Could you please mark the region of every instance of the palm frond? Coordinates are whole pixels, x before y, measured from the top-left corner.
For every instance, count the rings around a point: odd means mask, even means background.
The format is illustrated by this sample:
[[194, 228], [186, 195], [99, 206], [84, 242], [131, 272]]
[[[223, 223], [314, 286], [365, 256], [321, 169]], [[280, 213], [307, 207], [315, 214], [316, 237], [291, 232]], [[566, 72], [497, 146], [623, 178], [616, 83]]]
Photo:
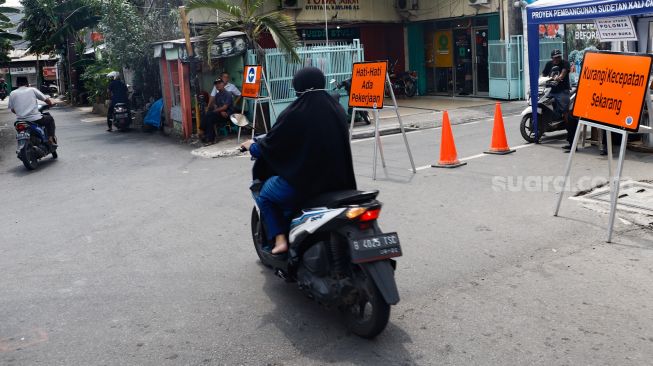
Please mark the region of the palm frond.
[[249, 18], [253, 17], [261, 7], [265, 4], [265, 0], [256, 0], [253, 4], [248, 0], [244, 0], [243, 3], [243, 7], [245, 10]]
[[295, 23], [292, 18], [280, 12], [272, 12], [262, 16], [257, 20], [270, 32], [277, 47], [289, 54], [293, 62], [299, 62], [300, 60], [295, 50], [299, 42], [299, 38], [296, 31]]
[[187, 5], [187, 10], [206, 9], [211, 9], [220, 11], [226, 13], [232, 17], [237, 18], [242, 17], [242, 12], [241, 8], [228, 2], [224, 0], [190, 0]]
[[17, 41], [22, 40], [22, 38], [20, 35], [9, 33], [3, 31], [1, 32], [0, 33], [0, 40], [4, 40]]
[[0, 13], [20, 13], [20, 10], [15, 8], [10, 7], [6, 7], [2, 6], [0, 8]]

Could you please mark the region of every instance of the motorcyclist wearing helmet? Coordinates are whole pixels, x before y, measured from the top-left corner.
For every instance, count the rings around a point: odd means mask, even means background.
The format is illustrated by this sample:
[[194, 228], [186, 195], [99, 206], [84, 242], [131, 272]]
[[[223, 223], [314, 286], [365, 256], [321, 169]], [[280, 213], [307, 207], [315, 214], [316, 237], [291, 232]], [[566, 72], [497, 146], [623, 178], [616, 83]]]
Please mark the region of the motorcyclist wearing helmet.
[[0, 78], [0, 91], [4, 91], [5, 95], [9, 94], [9, 87], [5, 80], [5, 78]]
[[128, 91], [127, 87], [120, 79], [120, 74], [114, 71], [107, 75], [110, 81], [108, 87], [108, 92], [110, 99], [110, 103], [107, 114], [107, 123], [108, 127], [107, 131], [110, 132], [112, 131], [112, 120], [114, 112], [115, 105], [119, 103], [128, 103]]
[[568, 117], [568, 112], [570, 101], [570, 81], [569, 76], [570, 66], [569, 62], [563, 59], [562, 52], [558, 49], [554, 49], [551, 53], [551, 61], [547, 62], [542, 74], [545, 77], [550, 77], [558, 83], [551, 88], [550, 96], [555, 100], [555, 110], [557, 115], [562, 117], [567, 127], [568, 134], [567, 135], [568, 145], [562, 147], [566, 150], [570, 150], [576, 130], [577, 124]]
[[33, 122], [44, 127], [48, 136], [48, 143], [56, 147], [55, 126], [54, 119], [49, 114], [44, 115], [39, 112], [38, 107], [38, 100], [43, 101], [52, 107], [53, 102], [40, 91], [34, 87], [29, 87], [29, 83], [27, 77], [17, 77], [17, 83], [18, 89], [12, 92], [9, 98], [8, 107], [17, 117], [19, 121]]
[[325, 90], [326, 80], [322, 71], [313, 67], [308, 67], [296, 72], [292, 83], [298, 97], [278, 118], [275, 124], [264, 138], [258, 139], [256, 143], [250, 140], [242, 144], [242, 148], [248, 149], [254, 158], [261, 159], [271, 168], [274, 176], [266, 180], [257, 200], [257, 204], [261, 211], [269, 242], [274, 242], [273, 255], [288, 251], [288, 241], [286, 237], [289, 222], [286, 213], [291, 213], [300, 207], [303, 201], [321, 193], [341, 190], [356, 189], [346, 115], [344, 110]]

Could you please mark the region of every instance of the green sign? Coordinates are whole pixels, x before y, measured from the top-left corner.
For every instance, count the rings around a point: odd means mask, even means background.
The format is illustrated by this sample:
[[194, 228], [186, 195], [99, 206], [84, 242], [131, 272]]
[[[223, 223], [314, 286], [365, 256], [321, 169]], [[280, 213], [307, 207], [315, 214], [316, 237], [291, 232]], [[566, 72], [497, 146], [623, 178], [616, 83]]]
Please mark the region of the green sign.
[[[358, 28], [341, 28], [339, 29], [329, 29], [329, 39], [353, 39], [360, 38], [360, 33]], [[307, 40], [325, 40], [325, 29], [305, 29], [299, 31], [302, 39]]]

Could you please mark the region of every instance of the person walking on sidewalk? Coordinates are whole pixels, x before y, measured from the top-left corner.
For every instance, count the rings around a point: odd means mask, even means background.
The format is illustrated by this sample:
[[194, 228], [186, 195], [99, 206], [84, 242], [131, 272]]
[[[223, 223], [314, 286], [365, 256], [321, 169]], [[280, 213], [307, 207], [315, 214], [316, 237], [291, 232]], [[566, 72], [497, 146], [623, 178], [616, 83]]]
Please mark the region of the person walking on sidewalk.
[[111, 81], [108, 86], [108, 93], [110, 97], [110, 103], [107, 114], [107, 123], [108, 127], [107, 131], [110, 132], [112, 131], [112, 122], [114, 111], [115, 105], [119, 103], [128, 103], [128, 90], [125, 84], [121, 81], [118, 72], [113, 72], [108, 74]]

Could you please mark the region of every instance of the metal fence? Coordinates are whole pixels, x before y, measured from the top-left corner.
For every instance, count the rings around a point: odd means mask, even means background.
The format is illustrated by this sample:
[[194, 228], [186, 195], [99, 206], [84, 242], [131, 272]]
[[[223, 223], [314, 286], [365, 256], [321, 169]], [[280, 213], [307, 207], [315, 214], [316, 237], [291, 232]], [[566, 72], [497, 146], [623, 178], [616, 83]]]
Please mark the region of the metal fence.
[[[265, 49], [264, 73], [270, 85], [274, 109], [277, 114], [287, 107], [295, 98], [295, 91], [292, 86], [292, 78], [297, 71], [306, 66], [313, 66], [322, 70], [325, 74], [327, 81], [325, 88], [332, 89], [333, 85], [329, 84], [330, 80], [342, 81], [351, 77], [352, 67], [354, 62], [364, 61], [364, 53], [362, 44], [356, 39], [350, 44], [345, 43], [324, 45], [315, 45], [296, 48], [300, 61], [297, 63], [292, 63], [287, 54], [277, 49]], [[254, 52], [250, 51], [247, 56], [247, 64], [260, 64], [258, 57]], [[271, 114], [271, 123], [275, 122], [276, 116]]]
[[508, 42], [502, 40], [496, 41], [490, 41], [488, 45], [488, 56], [490, 85], [489, 96], [493, 98], [509, 100], [520, 99], [524, 97], [523, 40], [523, 36], [512, 36]]

